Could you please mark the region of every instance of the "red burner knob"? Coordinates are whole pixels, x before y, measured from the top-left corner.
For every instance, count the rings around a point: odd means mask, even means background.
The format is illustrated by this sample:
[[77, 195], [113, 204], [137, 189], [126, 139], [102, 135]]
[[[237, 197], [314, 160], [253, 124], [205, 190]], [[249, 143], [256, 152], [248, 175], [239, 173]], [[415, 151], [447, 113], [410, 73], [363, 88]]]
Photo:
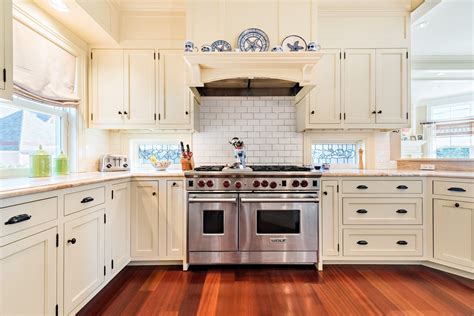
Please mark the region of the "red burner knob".
[[242, 187], [242, 183], [240, 182], [236, 182], [235, 185], [236, 188], [239, 189]]
[[260, 181], [256, 180], [254, 181], [253, 182], [253, 187], [258, 188], [260, 185]]
[[294, 187], [298, 187], [300, 184], [301, 183], [297, 180], [295, 180], [292, 182], [292, 186]]
[[204, 187], [205, 185], [205, 181], [201, 180], [198, 181], [198, 186], [200, 187]]
[[223, 183], [223, 186], [226, 188], [230, 187], [230, 183], [231, 184], [229, 180], [225, 180]]
[[269, 184], [270, 183], [266, 180], [263, 180], [261, 183], [262, 187], [267, 187]]
[[302, 188], [303, 187], [307, 187], [308, 185], [308, 181], [306, 180], [302, 180], [301, 183]]
[[214, 184], [212, 180], [208, 180], [206, 184], [207, 184], [208, 187], [213, 187]]
[[270, 188], [274, 189], [275, 188], [277, 187], [277, 183], [272, 181], [270, 184]]

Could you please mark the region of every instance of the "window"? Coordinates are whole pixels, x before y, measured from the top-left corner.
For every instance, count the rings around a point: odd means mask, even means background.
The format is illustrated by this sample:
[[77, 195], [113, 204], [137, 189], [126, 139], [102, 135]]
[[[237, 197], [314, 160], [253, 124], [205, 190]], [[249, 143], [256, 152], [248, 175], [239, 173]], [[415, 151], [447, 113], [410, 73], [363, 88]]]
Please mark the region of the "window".
[[67, 110], [46, 105], [20, 98], [14, 97], [13, 104], [0, 103], [0, 169], [16, 169], [29, 167], [29, 155], [38, 149], [40, 145], [48, 152], [52, 155], [58, 155], [62, 149], [67, 152], [66, 144], [67, 134]]
[[166, 160], [170, 160], [174, 164], [180, 164], [181, 151], [178, 143], [168, 143], [144, 142], [140, 142], [138, 141], [136, 145], [136, 151], [137, 158], [135, 166], [138, 167], [142, 167], [149, 166], [150, 164], [149, 160], [151, 156], [155, 156], [159, 161]]
[[313, 164], [318, 165], [325, 163], [341, 165], [356, 166], [357, 164], [357, 152], [358, 148], [357, 143], [313, 143], [311, 147], [311, 152], [312, 160]]

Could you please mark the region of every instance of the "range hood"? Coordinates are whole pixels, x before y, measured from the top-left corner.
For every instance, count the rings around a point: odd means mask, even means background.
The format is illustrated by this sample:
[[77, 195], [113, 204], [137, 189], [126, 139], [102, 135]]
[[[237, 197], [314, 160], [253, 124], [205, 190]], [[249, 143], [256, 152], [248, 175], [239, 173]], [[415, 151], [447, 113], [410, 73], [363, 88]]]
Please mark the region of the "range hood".
[[315, 86], [315, 67], [321, 56], [319, 52], [212, 52], [206, 53], [198, 52], [196, 53], [185, 53], [184, 58], [188, 67], [187, 81], [188, 85], [197, 97], [204, 96], [294, 96], [297, 103]]

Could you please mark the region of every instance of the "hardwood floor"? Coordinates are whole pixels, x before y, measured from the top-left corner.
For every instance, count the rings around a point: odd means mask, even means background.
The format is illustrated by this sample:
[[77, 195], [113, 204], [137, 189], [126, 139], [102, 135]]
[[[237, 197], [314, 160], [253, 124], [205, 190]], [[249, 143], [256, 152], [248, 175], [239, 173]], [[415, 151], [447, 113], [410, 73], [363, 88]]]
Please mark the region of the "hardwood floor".
[[249, 266], [193, 267], [187, 272], [180, 271], [180, 267], [159, 267], [153, 266], [127, 267], [103, 290], [80, 311], [79, 315], [221, 315], [225, 316], [244, 315], [248, 316], [255, 315], [474, 315], [474, 285], [470, 280], [457, 278], [445, 273], [420, 266], [402, 266], [334, 265], [325, 267], [324, 271], [320, 272], [309, 266]]

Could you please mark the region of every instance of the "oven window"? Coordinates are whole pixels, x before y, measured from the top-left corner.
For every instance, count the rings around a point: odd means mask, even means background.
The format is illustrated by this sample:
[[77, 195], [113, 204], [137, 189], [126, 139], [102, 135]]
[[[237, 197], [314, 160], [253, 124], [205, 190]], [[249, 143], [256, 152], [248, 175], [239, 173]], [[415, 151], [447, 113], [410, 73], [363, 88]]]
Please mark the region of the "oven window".
[[224, 234], [224, 211], [222, 210], [204, 210], [203, 213], [203, 234]]
[[257, 210], [257, 234], [300, 234], [300, 210]]

